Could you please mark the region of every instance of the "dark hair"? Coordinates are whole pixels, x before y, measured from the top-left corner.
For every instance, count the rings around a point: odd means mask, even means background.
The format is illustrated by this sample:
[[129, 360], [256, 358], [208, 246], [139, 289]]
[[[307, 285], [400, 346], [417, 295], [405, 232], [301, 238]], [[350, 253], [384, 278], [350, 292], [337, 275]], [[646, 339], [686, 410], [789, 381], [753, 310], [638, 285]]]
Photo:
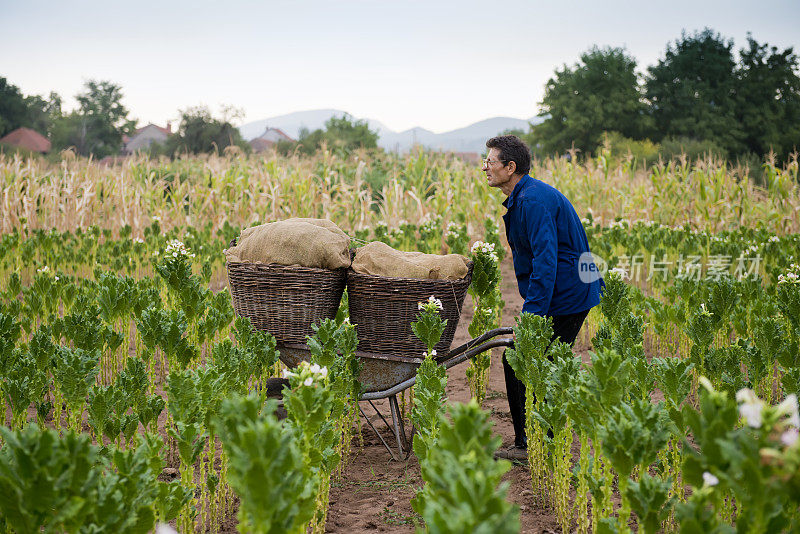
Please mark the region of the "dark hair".
[[518, 137], [514, 135], [495, 136], [486, 142], [487, 149], [495, 148], [499, 150], [501, 160], [505, 165], [514, 160], [516, 166], [515, 173], [522, 174], [528, 174], [530, 170], [531, 155], [529, 147]]

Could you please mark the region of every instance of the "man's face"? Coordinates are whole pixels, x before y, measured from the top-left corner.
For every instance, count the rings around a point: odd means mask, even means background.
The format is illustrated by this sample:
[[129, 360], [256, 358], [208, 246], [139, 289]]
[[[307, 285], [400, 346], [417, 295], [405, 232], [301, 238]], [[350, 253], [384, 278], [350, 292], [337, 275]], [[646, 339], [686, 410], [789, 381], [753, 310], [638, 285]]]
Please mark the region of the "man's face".
[[508, 165], [500, 159], [500, 151], [496, 148], [491, 148], [483, 165], [483, 169], [487, 178], [487, 182], [490, 187], [500, 187], [511, 179], [513, 173]]

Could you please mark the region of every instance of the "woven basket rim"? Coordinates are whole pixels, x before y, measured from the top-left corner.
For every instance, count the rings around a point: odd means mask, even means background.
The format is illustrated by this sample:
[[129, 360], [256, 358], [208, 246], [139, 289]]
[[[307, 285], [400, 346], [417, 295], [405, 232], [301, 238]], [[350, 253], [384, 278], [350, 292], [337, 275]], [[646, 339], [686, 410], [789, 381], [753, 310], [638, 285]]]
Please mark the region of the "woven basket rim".
[[239, 262], [234, 262], [226, 261], [226, 268], [230, 268], [231, 266], [242, 267], [250, 267], [276, 269], [287, 270], [292, 270], [309, 272], [330, 273], [339, 273], [350, 268], [348, 267], [341, 267], [336, 269], [332, 269], [317, 267], [309, 267], [298, 265], [286, 265], [275, 263], [269, 263], [249, 262], [245, 261]]

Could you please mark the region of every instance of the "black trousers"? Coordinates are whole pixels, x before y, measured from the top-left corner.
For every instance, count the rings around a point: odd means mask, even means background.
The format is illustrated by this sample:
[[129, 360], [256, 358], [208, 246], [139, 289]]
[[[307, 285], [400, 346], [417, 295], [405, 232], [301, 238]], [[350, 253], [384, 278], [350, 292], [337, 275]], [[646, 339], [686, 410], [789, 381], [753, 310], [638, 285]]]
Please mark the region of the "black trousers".
[[[524, 448], [528, 447], [525, 432], [525, 402], [526, 390], [525, 386], [515, 375], [507, 360], [504, 352], [502, 359], [504, 371], [509, 407], [515, 434], [515, 446]], [[550, 343], [557, 339], [572, 346], [589, 312], [586, 310], [575, 314], [552, 316], [554, 332]], [[547, 356], [551, 361], [553, 357]]]

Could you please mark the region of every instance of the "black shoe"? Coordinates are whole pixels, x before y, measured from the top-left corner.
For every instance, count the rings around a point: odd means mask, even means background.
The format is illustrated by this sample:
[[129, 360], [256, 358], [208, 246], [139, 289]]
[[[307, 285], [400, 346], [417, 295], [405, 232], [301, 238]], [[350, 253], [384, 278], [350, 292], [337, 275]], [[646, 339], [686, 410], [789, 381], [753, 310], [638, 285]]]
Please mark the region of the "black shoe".
[[526, 448], [522, 448], [515, 445], [504, 449], [499, 449], [494, 454], [495, 459], [506, 459], [517, 465], [527, 465], [528, 461], [528, 453]]

